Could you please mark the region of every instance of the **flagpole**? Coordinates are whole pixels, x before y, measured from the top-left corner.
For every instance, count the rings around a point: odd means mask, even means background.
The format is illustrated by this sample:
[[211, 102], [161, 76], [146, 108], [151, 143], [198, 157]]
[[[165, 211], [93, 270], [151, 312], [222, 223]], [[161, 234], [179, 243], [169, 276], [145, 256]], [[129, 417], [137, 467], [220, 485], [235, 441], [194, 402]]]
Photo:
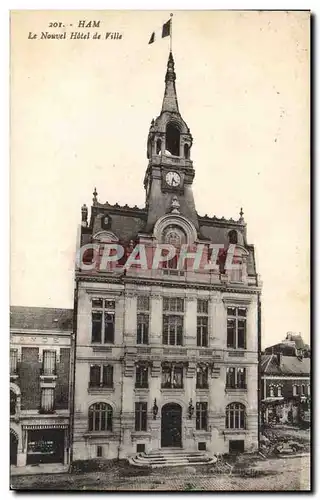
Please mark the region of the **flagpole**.
[[170, 27], [170, 52], [172, 52], [172, 29], [173, 13], [170, 13], [171, 20]]

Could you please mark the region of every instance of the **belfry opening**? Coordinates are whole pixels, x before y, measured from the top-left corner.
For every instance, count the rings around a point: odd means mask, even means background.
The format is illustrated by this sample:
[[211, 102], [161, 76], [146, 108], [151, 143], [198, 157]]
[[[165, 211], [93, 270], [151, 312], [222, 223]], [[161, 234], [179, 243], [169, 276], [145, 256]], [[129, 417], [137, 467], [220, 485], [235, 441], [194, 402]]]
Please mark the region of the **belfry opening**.
[[176, 156], [180, 156], [180, 131], [178, 127], [174, 123], [170, 122], [167, 124], [166, 131], [166, 151], [168, 151], [171, 155]]

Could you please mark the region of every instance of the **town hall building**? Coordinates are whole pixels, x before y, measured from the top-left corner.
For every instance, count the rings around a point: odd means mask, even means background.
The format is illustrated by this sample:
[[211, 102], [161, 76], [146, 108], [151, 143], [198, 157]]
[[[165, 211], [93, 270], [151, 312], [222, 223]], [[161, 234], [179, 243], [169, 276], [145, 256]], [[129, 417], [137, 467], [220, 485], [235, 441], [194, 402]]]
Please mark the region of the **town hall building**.
[[[83, 205], [78, 250], [86, 245], [88, 249], [83, 259], [88, 267], [77, 262], [75, 273], [75, 350], [74, 415], [71, 432], [73, 440], [72, 460], [98, 458], [125, 458], [162, 449], [178, 449], [192, 452], [202, 450], [209, 454], [258, 450], [258, 354], [260, 346], [260, 285], [255, 263], [254, 247], [247, 242], [246, 226], [241, 209], [239, 220], [202, 216], [197, 213], [193, 193], [195, 170], [192, 159], [192, 135], [179, 110], [175, 81], [176, 77], [173, 55], [170, 51], [165, 78], [165, 91], [160, 114], [151, 124], [147, 141], [147, 165], [144, 181], [146, 196], [145, 208], [141, 208], [100, 203], [95, 188], [90, 217], [87, 207]], [[203, 244], [202, 264], [212, 261], [212, 244], [221, 246], [214, 269], [208, 269], [203, 265], [195, 269], [189, 256], [178, 266], [179, 252], [184, 244], [195, 251]], [[171, 245], [178, 250], [172, 258], [169, 252], [157, 267], [149, 264], [159, 244]], [[110, 260], [104, 268], [99, 266], [106, 245], [121, 246], [124, 251], [119, 260]], [[138, 263], [126, 268], [125, 264], [138, 245], [145, 247], [148, 265], [144, 267]], [[233, 261], [238, 264], [236, 269], [229, 269], [225, 264], [229, 245], [234, 247]]]

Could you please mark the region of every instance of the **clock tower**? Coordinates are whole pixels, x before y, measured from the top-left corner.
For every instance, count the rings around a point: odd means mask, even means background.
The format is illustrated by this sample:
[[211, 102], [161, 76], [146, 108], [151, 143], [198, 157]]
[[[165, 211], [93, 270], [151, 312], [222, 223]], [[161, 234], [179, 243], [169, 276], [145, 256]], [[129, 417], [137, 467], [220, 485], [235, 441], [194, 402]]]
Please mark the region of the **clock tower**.
[[170, 212], [173, 198], [178, 199], [180, 206], [180, 213], [193, 222], [194, 226], [198, 229], [198, 219], [195, 207], [192, 189], [192, 184], [195, 174], [190, 154], [193, 140], [189, 128], [182, 118], [179, 110], [175, 84], [176, 77], [172, 52], [170, 50], [165, 79], [165, 89], [161, 112], [159, 116], [151, 122], [147, 144], [147, 157], [149, 161], [144, 181], [146, 192], [146, 206], [148, 210], [147, 231], [151, 230], [158, 218]]

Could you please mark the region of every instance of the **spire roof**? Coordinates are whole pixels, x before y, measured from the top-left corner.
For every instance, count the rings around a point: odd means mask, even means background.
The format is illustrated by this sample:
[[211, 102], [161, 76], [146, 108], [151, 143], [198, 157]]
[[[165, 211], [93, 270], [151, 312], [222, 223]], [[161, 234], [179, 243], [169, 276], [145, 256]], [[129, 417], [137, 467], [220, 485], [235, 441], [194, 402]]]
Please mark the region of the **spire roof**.
[[174, 69], [174, 61], [172, 51], [170, 51], [167, 64], [167, 69], [165, 79], [165, 90], [162, 107], [162, 112], [170, 112], [179, 113], [178, 103], [175, 85], [176, 75]]

